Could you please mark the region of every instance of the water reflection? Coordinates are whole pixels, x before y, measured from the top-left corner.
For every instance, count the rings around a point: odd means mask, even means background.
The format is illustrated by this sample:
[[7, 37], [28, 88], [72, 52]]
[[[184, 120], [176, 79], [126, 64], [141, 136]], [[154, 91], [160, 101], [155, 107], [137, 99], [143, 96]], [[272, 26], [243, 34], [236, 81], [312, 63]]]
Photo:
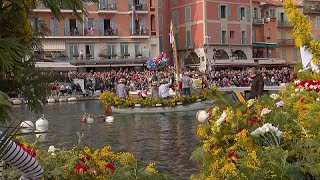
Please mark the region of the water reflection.
[[[42, 142], [41, 146], [48, 148], [51, 144], [56, 147], [70, 149], [78, 140], [77, 132], [83, 132], [84, 135], [82, 139], [83, 143], [87, 144], [95, 148], [99, 148], [105, 144], [109, 144], [117, 151], [121, 150], [128, 151], [136, 155], [140, 159], [147, 162], [152, 161], [156, 161], [156, 166], [160, 171], [165, 172], [178, 179], [188, 179], [192, 173], [196, 171], [196, 165], [189, 160], [191, 153], [195, 148], [196, 140], [196, 128], [198, 124], [195, 118], [195, 112], [182, 112], [163, 114], [165, 113], [151, 114], [134, 114], [128, 115], [114, 114], [115, 120], [113, 123], [107, 123], [96, 118], [94, 124], [86, 124], [80, 123], [81, 116], [86, 112], [97, 116], [103, 113], [102, 104], [98, 101], [90, 101], [86, 102], [78, 102], [74, 104], [66, 103], [47, 104], [44, 110], [45, 117], [49, 122], [49, 128], [46, 134], [39, 134]], [[20, 106], [15, 108], [16, 115], [23, 120], [36, 120], [39, 116], [29, 112], [25, 106]], [[27, 136], [28, 140], [35, 140], [35, 136], [31, 137]]]

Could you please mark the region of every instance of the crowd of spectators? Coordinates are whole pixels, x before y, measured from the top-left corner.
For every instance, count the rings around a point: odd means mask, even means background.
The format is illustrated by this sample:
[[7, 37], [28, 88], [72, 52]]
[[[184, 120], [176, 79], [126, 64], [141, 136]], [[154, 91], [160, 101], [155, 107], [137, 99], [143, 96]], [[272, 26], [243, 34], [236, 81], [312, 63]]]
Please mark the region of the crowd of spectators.
[[[172, 82], [171, 89], [175, 90], [179, 84], [181, 90], [181, 83], [176, 83], [174, 79], [174, 69], [170, 67], [165, 70], [150, 70], [136, 71], [127, 69], [104, 71], [106, 72], [93, 72], [95, 71], [85, 72], [72, 71], [66, 72], [60, 72], [61, 81], [52, 83], [48, 88], [50, 96], [71, 95], [93, 95], [95, 91], [106, 91], [104, 90], [115, 91], [120, 79], [126, 79], [125, 84], [130, 91], [148, 90], [156, 84], [160, 85], [160, 80], [165, 78], [165, 81], [169, 82], [171, 77]], [[185, 69], [180, 72], [182, 74], [187, 74], [194, 82], [191, 88], [195, 89], [211, 87], [211, 86], [224, 87], [246, 87], [250, 86], [252, 80], [249, 75], [247, 70], [224, 69], [212, 71], [201, 72], [196, 70]], [[258, 71], [262, 76], [264, 80], [265, 86], [278, 86], [282, 83], [289, 83], [292, 79], [293, 73], [293, 69], [289, 67], [283, 67], [279, 69], [270, 69], [262, 68]], [[20, 91], [9, 93], [10, 97], [23, 97]]]
[[[174, 72], [173, 68], [169, 68], [166, 70], [145, 70], [140, 72], [126, 69], [117, 71], [113, 70], [102, 72], [96, 72], [92, 71], [88, 72], [79, 72], [75, 71], [65, 72], [61, 72], [60, 74], [64, 83], [55, 83], [51, 85], [52, 94], [60, 95], [69, 94], [92, 94], [96, 91], [103, 91], [105, 90], [114, 91], [120, 79], [123, 78], [127, 81], [125, 83], [130, 91], [147, 90], [152, 86], [152, 82], [158, 82], [162, 79], [166, 79], [168, 83], [170, 77], [174, 77]], [[228, 69], [202, 72], [194, 70], [184, 69], [182, 73], [188, 74], [192, 79], [201, 79], [202, 87], [199, 88], [206, 88], [211, 86], [224, 87], [249, 87], [252, 80], [248, 74], [247, 70], [240, 70]], [[263, 77], [266, 86], [277, 86], [281, 83], [286, 83], [290, 82], [293, 69], [288, 67], [284, 67], [280, 69], [269, 69], [263, 68], [258, 71]], [[75, 79], [83, 80], [82, 88], [79, 83], [75, 83]], [[171, 89], [175, 90], [178, 83], [173, 83]], [[171, 80], [174, 82], [174, 79]], [[193, 87], [196, 88], [200, 87]]]

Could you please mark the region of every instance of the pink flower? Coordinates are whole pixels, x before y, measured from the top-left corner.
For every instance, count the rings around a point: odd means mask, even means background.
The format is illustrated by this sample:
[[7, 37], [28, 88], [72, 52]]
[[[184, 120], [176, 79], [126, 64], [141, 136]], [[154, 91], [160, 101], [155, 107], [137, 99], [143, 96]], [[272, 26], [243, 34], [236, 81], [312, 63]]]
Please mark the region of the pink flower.
[[267, 114], [271, 112], [272, 111], [267, 108], [264, 108], [263, 110], [262, 108], [261, 115], [263, 115]]

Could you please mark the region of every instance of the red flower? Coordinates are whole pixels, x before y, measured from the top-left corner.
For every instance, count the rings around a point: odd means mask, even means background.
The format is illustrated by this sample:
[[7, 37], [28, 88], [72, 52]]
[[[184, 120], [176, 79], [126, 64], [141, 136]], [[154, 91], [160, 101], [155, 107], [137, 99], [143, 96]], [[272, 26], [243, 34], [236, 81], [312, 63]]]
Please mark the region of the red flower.
[[237, 133], [243, 132], [241, 131], [244, 130], [244, 128], [238, 128]]
[[228, 154], [228, 158], [232, 159], [236, 158], [237, 160], [239, 157], [239, 156], [237, 152], [231, 151], [233, 152], [229, 152]]
[[212, 114], [212, 109], [209, 109], [208, 111], [208, 115], [211, 116]]
[[249, 121], [250, 125], [252, 125], [256, 124], [258, 120], [257, 117], [251, 117]]
[[303, 103], [305, 100], [305, 98], [301, 98], [300, 101], [301, 102]]
[[83, 162], [87, 162], [86, 161], [90, 160], [90, 157], [86, 156], [83, 156], [83, 158], [82, 156], [80, 160]]
[[87, 172], [87, 167], [83, 164], [79, 164], [74, 168], [75, 172]]
[[115, 169], [114, 165], [111, 163], [107, 163], [106, 165], [105, 163], [105, 167], [108, 169], [110, 169], [111, 173], [113, 173]]
[[17, 145], [24, 151], [33, 157], [37, 156], [36, 155], [36, 151], [32, 148], [28, 148], [26, 147], [22, 144], [18, 143]]

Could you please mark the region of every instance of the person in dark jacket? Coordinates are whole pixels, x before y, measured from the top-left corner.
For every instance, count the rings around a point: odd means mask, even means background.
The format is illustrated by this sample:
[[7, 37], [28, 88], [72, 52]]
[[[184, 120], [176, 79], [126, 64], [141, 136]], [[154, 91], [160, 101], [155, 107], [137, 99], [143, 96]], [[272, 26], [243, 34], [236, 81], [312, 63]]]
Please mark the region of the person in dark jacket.
[[263, 95], [264, 87], [264, 82], [262, 76], [259, 74], [258, 73], [256, 68], [254, 67], [252, 68], [250, 68], [248, 72], [252, 80], [251, 85], [251, 89], [249, 98], [252, 99], [257, 98]]

